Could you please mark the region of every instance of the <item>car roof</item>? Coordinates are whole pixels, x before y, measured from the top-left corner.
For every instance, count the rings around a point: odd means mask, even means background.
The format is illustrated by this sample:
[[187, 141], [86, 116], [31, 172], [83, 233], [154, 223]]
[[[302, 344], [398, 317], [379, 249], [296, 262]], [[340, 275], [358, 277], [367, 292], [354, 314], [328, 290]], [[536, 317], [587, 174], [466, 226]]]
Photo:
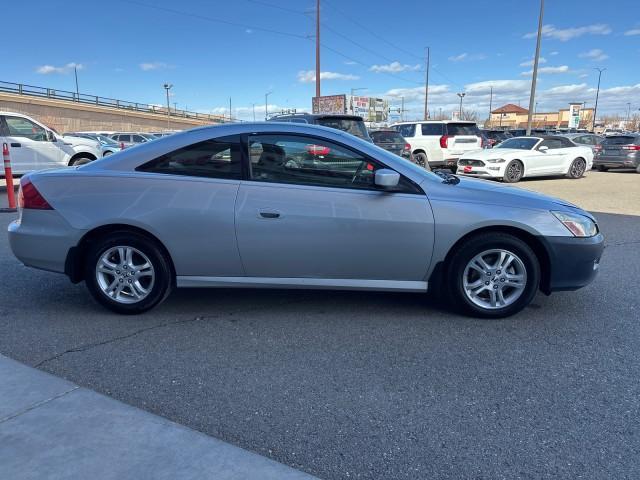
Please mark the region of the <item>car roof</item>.
[[340, 113], [332, 114], [328, 113], [324, 114], [302, 113], [296, 113], [294, 114], [285, 114], [275, 115], [269, 118], [269, 120], [285, 118], [340, 118], [354, 120], [358, 120], [363, 121], [363, 118], [361, 116], [346, 114], [338, 114]]
[[392, 125], [415, 124], [421, 124], [425, 123], [440, 124], [457, 123], [475, 124], [478, 123], [474, 121], [456, 120], [417, 120], [415, 121], [404, 121], [395, 123]]

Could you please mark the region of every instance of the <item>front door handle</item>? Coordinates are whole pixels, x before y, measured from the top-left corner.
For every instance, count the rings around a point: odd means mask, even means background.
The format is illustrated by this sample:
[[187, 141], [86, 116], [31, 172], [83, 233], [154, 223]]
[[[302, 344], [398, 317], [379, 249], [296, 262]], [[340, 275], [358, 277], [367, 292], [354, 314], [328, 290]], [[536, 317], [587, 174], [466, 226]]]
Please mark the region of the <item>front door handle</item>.
[[11, 143], [10, 145], [12, 146], [10, 147], [19, 148], [21, 147], [21, 144], [19, 143]]
[[280, 213], [275, 211], [260, 211], [259, 214], [262, 218], [269, 219], [275, 219], [280, 217]]

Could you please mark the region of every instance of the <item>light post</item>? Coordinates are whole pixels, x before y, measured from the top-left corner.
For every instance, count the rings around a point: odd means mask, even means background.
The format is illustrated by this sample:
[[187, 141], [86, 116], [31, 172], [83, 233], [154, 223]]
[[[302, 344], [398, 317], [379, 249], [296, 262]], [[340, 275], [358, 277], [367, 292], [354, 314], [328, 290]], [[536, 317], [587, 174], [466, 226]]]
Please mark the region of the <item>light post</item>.
[[538, 28], [535, 54], [532, 75], [532, 79], [528, 113], [526, 135], [531, 135], [532, 117], [532, 111], [534, 107], [536, 87], [538, 66], [540, 54], [544, 9], [544, 0], [540, 0], [540, 6]]
[[626, 129], [629, 122], [630, 118], [630, 109], [631, 103], [629, 102], [627, 102], [628, 109], [627, 114], [625, 125], [625, 127]]
[[78, 103], [80, 101], [79, 94], [78, 80], [77, 71], [77, 65], [74, 64], [75, 83], [76, 89], [76, 95]]
[[173, 86], [173, 84], [165, 83], [163, 86], [166, 91], [167, 114], [167, 128], [169, 131], [170, 127], [170, 108], [169, 91]]
[[255, 123], [256, 119], [255, 104], [255, 103], [252, 104], [253, 116], [253, 120]]
[[602, 72], [603, 72], [607, 69], [605, 68], [595, 68], [599, 73], [598, 80], [596, 96], [594, 108], [593, 117], [592, 131], [595, 131], [596, 118], [598, 103], [600, 84]]
[[460, 120], [462, 120], [462, 105], [463, 99], [466, 94], [467, 93], [461, 92], [463, 93], [457, 93], [457, 94], [460, 98], [459, 117]]
[[272, 92], [273, 91], [268, 91], [270, 92], [265, 93], [265, 121], [269, 120], [268, 119], [268, 97]]

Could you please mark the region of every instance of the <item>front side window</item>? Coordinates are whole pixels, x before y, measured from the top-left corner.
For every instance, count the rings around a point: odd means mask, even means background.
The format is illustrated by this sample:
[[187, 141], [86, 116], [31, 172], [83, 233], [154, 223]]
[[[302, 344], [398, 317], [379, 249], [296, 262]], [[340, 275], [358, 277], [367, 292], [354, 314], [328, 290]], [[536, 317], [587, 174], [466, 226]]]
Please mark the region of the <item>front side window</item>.
[[144, 137], [140, 135], [132, 135], [133, 142], [136, 143], [143, 143], [147, 141], [148, 140]]
[[201, 177], [227, 179], [241, 179], [241, 166], [239, 140], [235, 137], [222, 137], [192, 144], [161, 156], [135, 169], [144, 172]]
[[549, 150], [556, 149], [564, 148], [565, 146], [562, 141], [562, 139], [551, 138], [547, 138], [539, 145], [538, 149], [544, 146], [548, 147]]
[[[358, 153], [329, 141], [316, 138], [282, 134], [284, 135], [260, 135], [250, 136], [248, 141], [251, 179], [255, 181], [330, 187], [377, 190], [374, 180], [376, 170], [387, 167]], [[417, 193], [413, 185], [409, 180], [402, 178], [398, 190], [410, 193]]]
[[401, 124], [403, 125], [399, 125], [395, 126], [395, 129], [405, 138], [410, 138], [415, 136], [415, 129], [416, 125], [414, 124]]
[[5, 118], [8, 132], [10, 136], [27, 138], [36, 141], [47, 141], [46, 131], [44, 128], [22, 117], [16, 117], [6, 116]]

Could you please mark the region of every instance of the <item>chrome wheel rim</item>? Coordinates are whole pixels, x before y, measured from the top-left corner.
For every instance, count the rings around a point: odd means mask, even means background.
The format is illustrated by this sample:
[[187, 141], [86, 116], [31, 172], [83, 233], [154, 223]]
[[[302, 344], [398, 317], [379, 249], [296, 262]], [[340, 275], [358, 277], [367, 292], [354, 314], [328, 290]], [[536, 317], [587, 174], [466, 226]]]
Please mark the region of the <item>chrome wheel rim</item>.
[[521, 176], [521, 167], [519, 163], [515, 162], [513, 163], [507, 167], [507, 171], [506, 174], [509, 180], [513, 181], [519, 179]]
[[580, 177], [584, 174], [586, 167], [586, 163], [582, 160], [577, 160], [572, 164], [571, 169], [571, 175], [576, 178]]
[[105, 251], [98, 260], [95, 271], [97, 283], [103, 294], [115, 301], [122, 304], [131, 304], [139, 302], [148, 296], [152, 289], [155, 281], [155, 272], [152, 264], [148, 257], [141, 251], [130, 246], [115, 246]]
[[465, 268], [463, 275], [463, 289], [468, 299], [475, 305], [485, 309], [493, 310], [507, 307], [516, 302], [523, 293], [527, 283], [527, 274], [525, 265], [517, 255], [507, 250], [501, 249], [485, 250], [471, 259]]

